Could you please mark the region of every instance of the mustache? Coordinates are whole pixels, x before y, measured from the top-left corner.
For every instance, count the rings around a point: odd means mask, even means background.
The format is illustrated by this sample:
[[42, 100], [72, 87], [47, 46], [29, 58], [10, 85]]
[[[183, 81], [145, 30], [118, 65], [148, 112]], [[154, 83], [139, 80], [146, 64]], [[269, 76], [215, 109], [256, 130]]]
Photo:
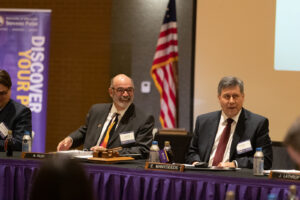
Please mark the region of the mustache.
[[119, 99], [123, 101], [127, 101], [131, 100], [131, 97], [129, 96], [121, 96]]

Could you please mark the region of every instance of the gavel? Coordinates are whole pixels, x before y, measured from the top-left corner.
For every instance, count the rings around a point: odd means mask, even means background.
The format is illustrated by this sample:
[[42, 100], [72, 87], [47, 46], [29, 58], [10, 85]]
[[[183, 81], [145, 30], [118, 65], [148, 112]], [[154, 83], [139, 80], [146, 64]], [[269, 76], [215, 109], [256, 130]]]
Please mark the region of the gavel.
[[122, 147], [115, 147], [117, 148], [105, 149], [97, 151], [94, 151], [93, 153], [93, 157], [109, 158], [115, 157], [119, 157], [119, 151], [122, 150]]

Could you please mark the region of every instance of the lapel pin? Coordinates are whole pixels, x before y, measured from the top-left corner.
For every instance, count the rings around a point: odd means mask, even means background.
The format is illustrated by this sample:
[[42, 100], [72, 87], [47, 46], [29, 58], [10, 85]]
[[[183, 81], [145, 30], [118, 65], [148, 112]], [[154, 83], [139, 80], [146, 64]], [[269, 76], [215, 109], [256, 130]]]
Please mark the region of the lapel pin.
[[99, 128], [103, 125], [101, 123], [96, 126]]

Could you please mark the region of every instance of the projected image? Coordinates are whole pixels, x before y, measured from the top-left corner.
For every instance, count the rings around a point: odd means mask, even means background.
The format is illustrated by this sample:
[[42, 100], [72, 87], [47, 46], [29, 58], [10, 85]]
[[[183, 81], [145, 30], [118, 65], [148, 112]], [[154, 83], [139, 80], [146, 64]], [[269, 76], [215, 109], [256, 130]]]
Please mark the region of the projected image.
[[294, 71], [300, 71], [300, 11], [300, 0], [276, 0], [276, 13], [275, 36], [275, 43], [274, 62], [274, 66], [275, 70]]

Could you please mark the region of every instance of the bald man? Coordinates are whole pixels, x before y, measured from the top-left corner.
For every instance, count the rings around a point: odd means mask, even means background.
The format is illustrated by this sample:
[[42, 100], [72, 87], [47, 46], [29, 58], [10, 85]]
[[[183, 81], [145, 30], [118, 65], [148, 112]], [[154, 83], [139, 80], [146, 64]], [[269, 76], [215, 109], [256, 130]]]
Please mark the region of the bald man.
[[57, 147], [57, 151], [66, 150], [77, 147], [83, 144], [84, 149], [87, 149], [95, 151], [103, 149], [107, 149], [121, 147], [120, 154], [140, 154], [139, 158], [147, 158], [152, 141], [152, 131], [154, 124], [154, 117], [150, 115], [147, 115], [133, 104], [134, 94], [134, 85], [132, 79], [122, 73], [112, 78], [110, 86], [108, 90], [109, 94], [112, 99], [113, 103], [107, 104], [96, 104], [91, 107], [86, 118], [86, 123], [59, 143]]

